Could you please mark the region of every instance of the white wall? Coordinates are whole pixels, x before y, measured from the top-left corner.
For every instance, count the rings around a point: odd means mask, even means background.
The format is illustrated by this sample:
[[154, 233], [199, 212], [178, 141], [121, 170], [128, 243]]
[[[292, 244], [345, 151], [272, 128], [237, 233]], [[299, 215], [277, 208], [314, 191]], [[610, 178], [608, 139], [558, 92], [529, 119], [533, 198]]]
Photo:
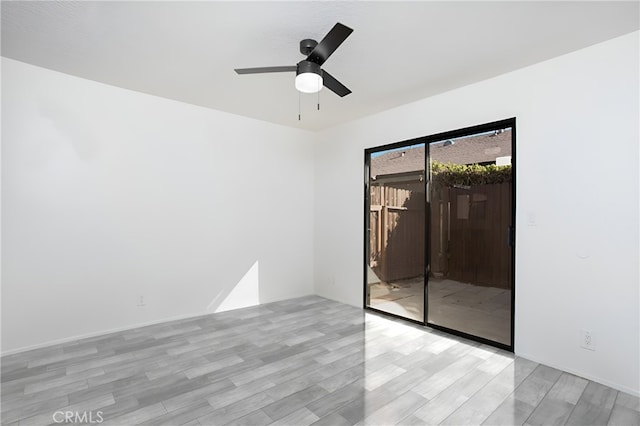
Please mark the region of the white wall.
[[[2, 58], [2, 265], [2, 349], [4, 353], [53, 341], [170, 318], [198, 314], [311, 294], [313, 290], [313, 134], [104, 85]], [[145, 307], [138, 307], [139, 296], [143, 296]]]
[[[640, 390], [638, 232], [639, 175], [638, 32], [486, 81], [378, 114], [322, 133], [316, 147], [315, 272], [316, 292], [320, 295], [357, 306], [362, 306], [363, 222], [363, 168], [365, 148], [517, 116], [517, 228], [515, 348], [517, 354], [637, 394]], [[595, 338], [596, 352], [578, 348], [580, 329], [591, 330]], [[538, 226], [527, 226], [529, 214], [534, 214]]]

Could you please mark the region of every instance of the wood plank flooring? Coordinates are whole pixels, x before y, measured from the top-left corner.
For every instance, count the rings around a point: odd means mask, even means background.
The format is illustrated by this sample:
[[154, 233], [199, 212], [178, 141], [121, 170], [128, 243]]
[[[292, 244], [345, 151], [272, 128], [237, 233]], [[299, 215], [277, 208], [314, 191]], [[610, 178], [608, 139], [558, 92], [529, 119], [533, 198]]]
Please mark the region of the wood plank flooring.
[[1, 417], [2, 425], [54, 425], [69, 411], [73, 417], [66, 424], [98, 422], [110, 425], [331, 425], [516, 425], [640, 425], [640, 404], [638, 398], [487, 346], [387, 318], [314, 296], [145, 327], [2, 357]]

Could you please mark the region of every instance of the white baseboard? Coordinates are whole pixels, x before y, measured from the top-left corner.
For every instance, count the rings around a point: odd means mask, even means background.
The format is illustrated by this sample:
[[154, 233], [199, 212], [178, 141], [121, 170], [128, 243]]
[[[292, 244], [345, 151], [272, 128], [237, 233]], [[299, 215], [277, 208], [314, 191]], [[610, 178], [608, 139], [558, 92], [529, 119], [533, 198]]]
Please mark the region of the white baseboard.
[[[66, 343], [77, 340], [105, 335], [113, 333], [125, 331], [133, 329], [173, 321], [187, 319], [210, 315], [218, 312], [207, 311], [202, 312], [186, 314], [149, 321], [138, 323], [110, 329], [94, 332], [48, 341], [34, 345], [19, 348], [6, 351], [0, 351], [0, 356], [12, 355], [36, 349], [40, 349], [52, 346]], [[279, 301], [280, 300], [273, 300], [260, 303], [257, 305], [235, 308], [240, 309], [258, 306]], [[298, 296], [293, 298], [305, 297], [310, 295]]]
[[633, 389], [587, 373], [553, 363], [546, 360], [541, 360], [534, 356], [522, 353], [516, 353], [517, 356], [523, 358], [572, 374], [604, 385], [612, 388], [635, 396], [640, 397], [640, 389]]
[[87, 338], [96, 337], [113, 333], [125, 331], [133, 329], [167, 322], [204, 316], [213, 314], [213, 312], [203, 312], [199, 313], [196, 313], [180, 315], [172, 317], [149, 321], [143, 322], [115, 328], [94, 332], [58, 339], [45, 342], [34, 345], [19, 348], [1, 352], [0, 356], [12, 355], [36, 349], [40, 349]]

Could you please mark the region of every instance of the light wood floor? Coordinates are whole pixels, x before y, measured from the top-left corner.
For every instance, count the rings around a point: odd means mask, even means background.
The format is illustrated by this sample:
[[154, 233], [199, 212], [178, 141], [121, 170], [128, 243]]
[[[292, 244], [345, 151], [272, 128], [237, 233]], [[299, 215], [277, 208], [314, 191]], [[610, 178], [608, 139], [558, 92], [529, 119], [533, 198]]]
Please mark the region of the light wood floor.
[[313, 296], [126, 331], [2, 357], [2, 425], [52, 425], [56, 411], [68, 411], [104, 419], [104, 424], [117, 425], [151, 424], [183, 425], [326, 425], [521, 424], [636, 425], [640, 423], [639, 399], [607, 387], [491, 348], [416, 326], [403, 324], [355, 308]]

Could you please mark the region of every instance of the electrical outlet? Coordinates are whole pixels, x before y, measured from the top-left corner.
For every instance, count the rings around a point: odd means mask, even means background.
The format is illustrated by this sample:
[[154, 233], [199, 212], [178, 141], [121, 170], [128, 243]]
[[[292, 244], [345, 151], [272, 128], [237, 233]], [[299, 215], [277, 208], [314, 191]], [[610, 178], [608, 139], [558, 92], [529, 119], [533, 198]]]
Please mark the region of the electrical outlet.
[[594, 337], [592, 332], [588, 330], [581, 330], [580, 339], [580, 346], [585, 349], [593, 351], [595, 351], [595, 346]]
[[530, 226], [534, 227], [537, 226], [536, 216], [535, 213], [531, 212], [528, 212], [527, 217], [527, 225]]

